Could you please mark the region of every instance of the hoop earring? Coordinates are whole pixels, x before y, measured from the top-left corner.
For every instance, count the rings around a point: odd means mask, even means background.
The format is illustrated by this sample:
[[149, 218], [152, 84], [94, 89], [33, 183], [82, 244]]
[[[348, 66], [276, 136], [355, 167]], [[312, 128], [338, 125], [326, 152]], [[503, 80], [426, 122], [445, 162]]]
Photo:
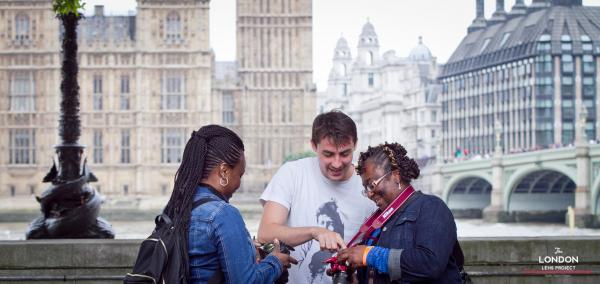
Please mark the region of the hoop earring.
[[221, 177], [220, 182], [219, 180], [219, 184], [223, 187], [226, 187], [227, 186], [229, 182], [227, 177]]

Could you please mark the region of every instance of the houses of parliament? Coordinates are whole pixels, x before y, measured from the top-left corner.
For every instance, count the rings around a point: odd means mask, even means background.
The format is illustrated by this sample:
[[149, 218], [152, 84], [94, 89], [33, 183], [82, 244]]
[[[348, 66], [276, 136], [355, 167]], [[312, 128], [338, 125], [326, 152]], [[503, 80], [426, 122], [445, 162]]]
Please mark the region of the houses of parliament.
[[[247, 168], [240, 191], [262, 191], [272, 175], [287, 156], [308, 150], [312, 120], [315, 114], [315, 89], [312, 79], [312, 0], [237, 0], [237, 32], [237, 60], [233, 62], [215, 62], [209, 39], [209, 0], [137, 0], [136, 15], [106, 16], [102, 6], [95, 6], [93, 13], [80, 20], [78, 31], [78, 53], [82, 132], [80, 143], [86, 145], [85, 153], [88, 165], [99, 180], [94, 186], [105, 195], [168, 195], [186, 143], [192, 131], [208, 124], [220, 124], [235, 130], [244, 139]], [[41, 181], [52, 164], [54, 145], [58, 143], [58, 123], [60, 99], [61, 63], [60, 43], [61, 27], [53, 12], [50, 0], [1, 0], [0, 5], [0, 168], [0, 196], [40, 194], [46, 186]]]

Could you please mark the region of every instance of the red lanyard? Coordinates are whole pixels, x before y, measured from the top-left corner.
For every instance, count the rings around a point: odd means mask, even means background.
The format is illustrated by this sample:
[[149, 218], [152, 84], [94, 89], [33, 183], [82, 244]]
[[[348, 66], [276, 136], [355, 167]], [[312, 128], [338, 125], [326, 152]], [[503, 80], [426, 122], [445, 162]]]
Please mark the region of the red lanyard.
[[351, 247], [356, 245], [364, 240], [364, 238], [370, 236], [372, 232], [381, 227], [391, 218], [394, 214], [415, 192], [412, 186], [409, 185], [405, 190], [401, 192], [399, 196], [383, 211], [377, 210], [373, 213], [361, 227], [359, 231], [351, 240], [346, 247]]

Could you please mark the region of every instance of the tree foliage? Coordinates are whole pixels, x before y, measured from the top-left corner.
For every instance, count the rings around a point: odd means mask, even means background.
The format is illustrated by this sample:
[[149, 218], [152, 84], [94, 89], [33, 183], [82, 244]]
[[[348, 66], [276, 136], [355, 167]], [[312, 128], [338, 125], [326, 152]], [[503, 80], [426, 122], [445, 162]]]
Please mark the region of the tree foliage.
[[55, 13], [59, 16], [63, 16], [69, 14], [73, 14], [77, 16], [79, 16], [79, 10], [84, 8], [85, 3], [81, 0], [53, 0], [53, 9]]

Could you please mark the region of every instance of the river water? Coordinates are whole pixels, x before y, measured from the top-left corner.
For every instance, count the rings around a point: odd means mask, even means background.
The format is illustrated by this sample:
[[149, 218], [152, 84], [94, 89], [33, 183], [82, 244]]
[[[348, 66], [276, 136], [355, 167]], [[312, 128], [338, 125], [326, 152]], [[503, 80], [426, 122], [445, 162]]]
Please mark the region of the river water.
[[[549, 236], [600, 236], [600, 229], [584, 229], [576, 228], [572, 230], [565, 225], [561, 224], [525, 223], [501, 223], [491, 224], [479, 219], [458, 219], [456, 221], [459, 237], [526, 237]], [[154, 226], [153, 222], [110, 221], [115, 230], [116, 238], [123, 239], [139, 239], [147, 237], [151, 232]], [[6, 222], [0, 224], [0, 240], [23, 240], [28, 224], [25, 222]], [[246, 220], [246, 225], [251, 235], [256, 235], [260, 216], [252, 213]]]

